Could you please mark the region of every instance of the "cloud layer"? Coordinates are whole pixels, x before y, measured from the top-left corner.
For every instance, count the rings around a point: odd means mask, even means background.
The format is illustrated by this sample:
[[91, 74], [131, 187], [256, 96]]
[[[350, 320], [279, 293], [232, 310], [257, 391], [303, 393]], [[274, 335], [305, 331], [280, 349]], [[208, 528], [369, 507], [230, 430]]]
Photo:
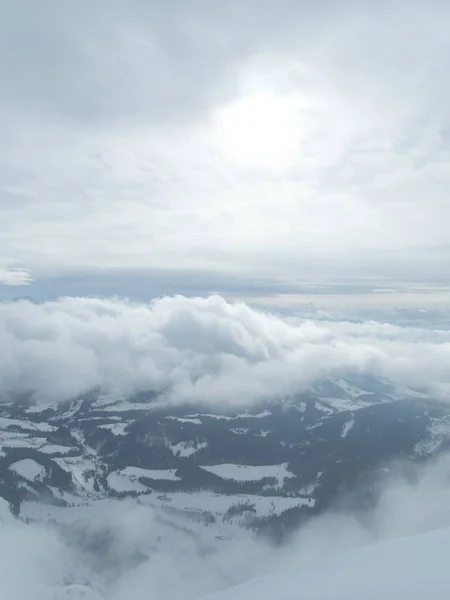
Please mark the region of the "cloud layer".
[[43, 15], [32, 0], [22, 0], [4, 8], [0, 26], [2, 99], [0, 120], [5, 151], [0, 153], [0, 260], [20, 268], [29, 268], [35, 277], [97, 271], [138, 269], [191, 270], [294, 280], [357, 277], [448, 281], [448, 144], [450, 91], [446, 75], [450, 52], [446, 28], [449, 6], [444, 2], [391, 2], [388, 8], [349, 0], [337, 6], [326, 1], [316, 5], [288, 0], [215, 3], [204, 0], [163, 6], [157, 1], [103, 2], [78, 9], [52, 2]]
[[389, 379], [402, 386], [422, 386], [445, 398], [450, 388], [450, 331], [397, 326], [378, 322], [357, 323], [288, 319], [255, 310], [242, 303], [230, 304], [219, 296], [191, 299], [178, 296], [161, 298], [147, 305], [112, 299], [67, 298], [40, 304], [24, 301], [0, 303], [0, 394], [31, 393], [37, 400], [50, 402], [64, 400], [96, 388], [109, 392], [128, 394], [136, 390], [149, 389], [165, 391], [167, 401], [179, 403], [194, 401], [230, 406], [247, 405], [259, 400], [299, 392], [319, 379], [364, 373]]

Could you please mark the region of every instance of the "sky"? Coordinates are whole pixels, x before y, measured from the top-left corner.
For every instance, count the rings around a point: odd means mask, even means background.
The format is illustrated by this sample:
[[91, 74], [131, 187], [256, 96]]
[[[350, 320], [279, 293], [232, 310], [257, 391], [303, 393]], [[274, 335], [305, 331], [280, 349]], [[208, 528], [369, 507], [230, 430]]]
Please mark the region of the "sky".
[[450, 46], [447, 28], [450, 6], [445, 2], [333, 2], [202, 0], [162, 2], [138, 0], [85, 3], [19, 0], [2, 3], [0, 25], [0, 125], [3, 143], [0, 149], [0, 299], [27, 296], [40, 301], [65, 296], [126, 296], [145, 301], [163, 295], [205, 296], [216, 292], [227, 298], [290, 308], [308, 301], [331, 306], [346, 304], [443, 307], [450, 298], [448, 224], [450, 89], [447, 74]]

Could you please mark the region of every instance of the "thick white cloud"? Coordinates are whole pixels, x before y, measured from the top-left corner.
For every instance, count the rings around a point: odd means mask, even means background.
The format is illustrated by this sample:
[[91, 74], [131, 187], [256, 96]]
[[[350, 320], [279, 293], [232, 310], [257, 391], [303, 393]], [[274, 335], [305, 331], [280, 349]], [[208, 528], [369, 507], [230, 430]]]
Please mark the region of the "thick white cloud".
[[30, 0], [22, 0], [4, 8], [0, 27], [2, 94], [0, 118], [5, 151], [0, 154], [0, 258], [31, 269], [33, 275], [104, 269], [195, 269], [293, 280], [356, 277], [420, 280], [448, 279], [448, 168], [449, 88], [446, 76], [450, 50], [446, 28], [449, 6], [443, 2], [392, 2], [388, 7], [358, 2], [307, 4], [289, 0], [216, 3], [202, 0], [163, 6], [157, 1], [102, 2], [80, 8], [50, 3], [43, 12]]
[[39, 304], [23, 301], [0, 304], [0, 393], [31, 392], [38, 400], [59, 401], [101, 386], [106, 391], [128, 394], [134, 390], [149, 389], [165, 390], [170, 402], [200, 401], [228, 405], [244, 405], [265, 398], [298, 392], [319, 379], [365, 373], [387, 378], [401, 385], [420, 385], [445, 397], [450, 390], [450, 331], [396, 326], [384, 323], [316, 322], [311, 320], [287, 319], [256, 311], [242, 303], [230, 304], [219, 296], [191, 299], [179, 296], [161, 298], [147, 305], [117, 300], [70, 298]]

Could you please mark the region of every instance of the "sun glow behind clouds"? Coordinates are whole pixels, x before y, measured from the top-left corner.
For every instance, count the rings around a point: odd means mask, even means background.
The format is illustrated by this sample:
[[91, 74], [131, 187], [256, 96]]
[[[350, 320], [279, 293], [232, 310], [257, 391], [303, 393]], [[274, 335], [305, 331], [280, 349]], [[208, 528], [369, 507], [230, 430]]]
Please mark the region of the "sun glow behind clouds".
[[301, 138], [301, 129], [300, 125], [301, 109], [306, 107], [305, 101], [297, 96], [282, 96], [271, 93], [260, 93], [245, 97], [218, 110], [214, 116], [214, 132], [220, 151], [228, 158], [245, 166], [262, 167], [280, 167], [292, 161], [292, 157]]

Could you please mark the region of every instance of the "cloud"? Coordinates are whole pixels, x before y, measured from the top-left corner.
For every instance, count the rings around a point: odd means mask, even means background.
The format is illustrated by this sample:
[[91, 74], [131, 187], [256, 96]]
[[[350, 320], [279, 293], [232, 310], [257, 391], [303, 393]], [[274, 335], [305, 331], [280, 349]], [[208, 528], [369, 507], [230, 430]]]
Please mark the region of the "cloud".
[[[279, 5], [270, 0], [220, 4], [198, 0], [187, 5], [179, 0], [164, 8], [158, 2], [100, 3], [77, 9], [53, 3], [44, 14], [31, 0], [21, 0], [4, 9], [0, 29], [2, 87], [1, 120], [5, 151], [0, 153], [0, 255], [31, 269], [36, 277], [115, 269], [126, 279], [128, 270], [182, 269], [250, 277], [321, 280], [364, 277], [422, 280], [448, 279], [448, 170], [449, 90], [446, 76], [449, 51], [445, 26], [448, 7], [444, 2], [418, 3], [393, 2], [386, 9], [353, 1], [315, 6], [286, 0]], [[231, 118], [231, 129], [237, 130], [251, 159], [240, 160], [241, 147], [224, 148], [216, 117], [224, 112]], [[249, 112], [260, 117], [251, 127], [235, 108], [255, 97], [263, 100]], [[278, 148], [280, 112], [284, 129], [293, 135], [284, 148]], [[286, 123], [283, 106], [296, 108]]]
[[191, 402], [217, 403], [226, 406], [248, 405], [259, 400], [293, 394], [324, 378], [364, 373], [388, 379], [401, 386], [424, 386], [431, 393], [446, 398], [449, 390], [450, 333], [446, 330], [414, 327], [401, 327], [385, 323], [367, 321], [362, 323], [316, 321], [281, 317], [255, 310], [242, 303], [229, 303], [219, 296], [191, 299], [177, 296], [160, 298], [147, 305], [112, 299], [68, 298], [37, 304], [27, 301], [0, 303], [0, 343], [4, 350], [0, 359], [0, 390], [3, 395], [13, 393], [31, 393], [37, 400], [60, 401], [97, 388], [111, 393], [128, 394], [136, 390], [149, 389], [164, 391], [167, 401], [176, 403]]
[[13, 286], [18, 286], [29, 285], [33, 281], [31, 276], [29, 272], [25, 270], [21, 269], [5, 269], [0, 266], [0, 285]]
[[[387, 468], [389, 472], [377, 483], [371, 483], [371, 489], [375, 502], [372, 508], [355, 511], [356, 502], [350, 509], [349, 503], [339, 507], [335, 507], [313, 519], [304, 527], [293, 535], [290, 544], [291, 555], [286, 557], [289, 566], [296, 567], [338, 554], [345, 550], [387, 539], [420, 535], [433, 530], [450, 527], [448, 507], [450, 493], [449, 478], [450, 474], [449, 455], [444, 454], [429, 461], [425, 464], [405, 465], [401, 460], [392, 462]], [[356, 487], [350, 491], [349, 497], [356, 496], [360, 490]]]
[[269, 564], [273, 557], [272, 549], [268, 544], [258, 543], [244, 532], [240, 540], [223, 542], [212, 552], [201, 548], [202, 537], [190, 532], [188, 521], [182, 528], [166, 514], [159, 514], [150, 507], [137, 504], [135, 500], [95, 503], [86, 505], [86, 515], [64, 524], [31, 521], [26, 524], [10, 515], [1, 498], [3, 515], [0, 521], [0, 550], [6, 553], [1, 567], [0, 594], [12, 600], [62, 600], [67, 598], [91, 600], [124, 600], [130, 596], [137, 600], [154, 596], [166, 600], [191, 600], [244, 581], [259, 573], [262, 564]]
[[1, 547], [4, 555], [0, 569], [0, 594], [12, 600], [24, 600], [30, 598], [45, 599], [48, 592], [49, 582], [53, 581], [62, 583], [64, 574], [68, 573], [68, 554], [64, 544], [55, 531], [50, 528], [36, 524], [30, 527], [15, 521], [8, 513], [7, 503], [0, 497], [2, 519], [0, 519]]

